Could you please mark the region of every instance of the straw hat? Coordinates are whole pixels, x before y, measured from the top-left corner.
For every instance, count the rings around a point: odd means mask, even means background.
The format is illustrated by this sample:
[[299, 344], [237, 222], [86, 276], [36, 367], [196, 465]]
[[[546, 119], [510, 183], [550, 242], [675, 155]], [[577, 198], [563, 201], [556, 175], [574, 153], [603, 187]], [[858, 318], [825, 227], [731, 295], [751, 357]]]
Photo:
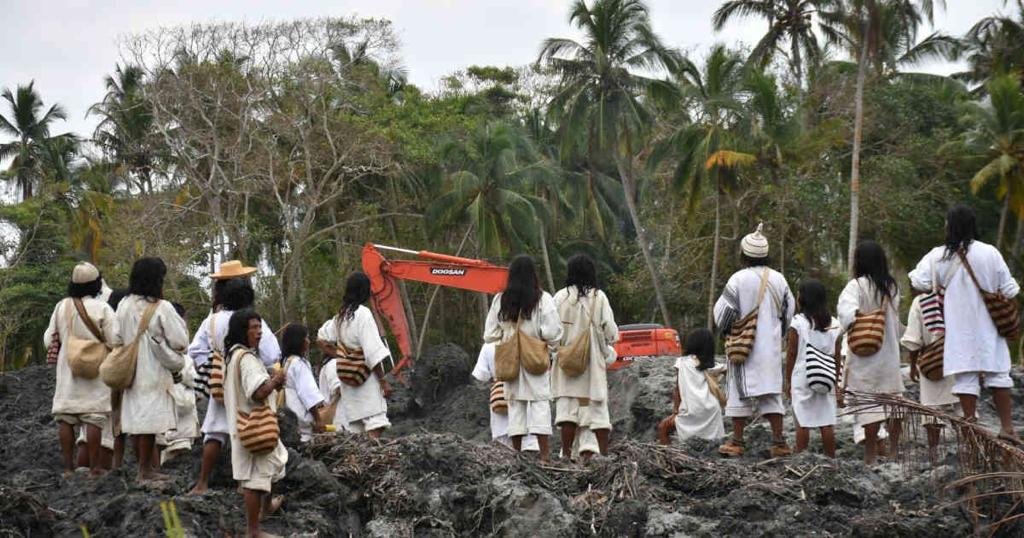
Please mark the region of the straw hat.
[[753, 233], [746, 235], [741, 242], [742, 253], [751, 258], [766, 258], [769, 253], [769, 246], [767, 238], [762, 233], [763, 227], [763, 223], [759, 223], [756, 229]]
[[244, 266], [240, 260], [230, 260], [224, 262], [219, 266], [218, 271], [210, 275], [211, 278], [217, 280], [225, 280], [233, 278], [246, 277], [253, 275], [258, 270], [254, 267]]

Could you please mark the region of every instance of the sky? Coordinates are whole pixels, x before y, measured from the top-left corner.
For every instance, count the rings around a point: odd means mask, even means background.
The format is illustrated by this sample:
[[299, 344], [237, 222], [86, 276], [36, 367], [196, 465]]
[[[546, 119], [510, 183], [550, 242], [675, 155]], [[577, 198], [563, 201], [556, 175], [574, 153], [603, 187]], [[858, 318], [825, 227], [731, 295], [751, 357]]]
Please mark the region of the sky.
[[[413, 83], [428, 90], [435, 88], [443, 76], [468, 65], [522, 65], [534, 61], [543, 38], [574, 35], [566, 20], [570, 0], [335, 0], [330, 2], [306, 0], [186, 0], [166, 1], [144, 0], [0, 0], [0, 12], [7, 14], [0, 36], [0, 88], [10, 88], [33, 81], [46, 104], [61, 103], [68, 113], [68, 121], [57, 126], [55, 132], [71, 131], [83, 135], [91, 134], [97, 118], [85, 116], [88, 108], [104, 96], [103, 79], [120, 60], [118, 41], [122, 36], [154, 28], [199, 22], [286, 20], [305, 17], [358, 15], [391, 19], [401, 41], [401, 57]], [[667, 43], [698, 55], [715, 42], [753, 45], [766, 28], [766, 23], [752, 20], [732, 24], [720, 34], [712, 32], [710, 20], [719, 0], [648, 0], [655, 29]], [[947, 0], [947, 10], [936, 15], [936, 28], [958, 36], [980, 18], [1003, 8], [1003, 0]], [[955, 66], [933, 64], [919, 67], [922, 71], [950, 73]], [[7, 115], [6, 103], [0, 102], [0, 114]]]

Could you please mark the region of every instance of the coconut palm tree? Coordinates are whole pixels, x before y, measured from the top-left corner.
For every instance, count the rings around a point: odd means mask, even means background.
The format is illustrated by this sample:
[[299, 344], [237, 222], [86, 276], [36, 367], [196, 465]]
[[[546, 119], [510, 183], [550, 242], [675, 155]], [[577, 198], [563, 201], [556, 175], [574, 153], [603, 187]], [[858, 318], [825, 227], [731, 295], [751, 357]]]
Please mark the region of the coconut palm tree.
[[0, 95], [8, 104], [10, 116], [0, 115], [0, 132], [15, 138], [12, 142], [0, 144], [0, 162], [12, 159], [10, 166], [4, 174], [5, 179], [14, 181], [21, 190], [23, 201], [32, 198], [35, 184], [42, 179], [41, 163], [46, 146], [57, 139], [71, 136], [67, 134], [50, 136], [51, 125], [58, 120], [66, 120], [66, 113], [59, 104], [53, 105], [41, 115], [44, 104], [32, 81], [27, 85], [19, 85], [13, 93], [8, 87]]
[[520, 251], [539, 244], [540, 224], [549, 217], [545, 200], [534, 194], [538, 181], [548, 172], [529, 139], [518, 129], [505, 123], [494, 122], [484, 125], [473, 132], [467, 141], [448, 143], [440, 152], [446, 171], [446, 192], [429, 205], [427, 218], [435, 233], [459, 222], [468, 221], [476, 233], [477, 245], [481, 255], [503, 258], [509, 250]]
[[850, 197], [850, 231], [848, 249], [848, 272], [853, 273], [853, 254], [858, 241], [860, 178], [860, 166], [864, 110], [864, 88], [867, 81], [868, 70], [873, 67], [877, 74], [882, 74], [886, 59], [900, 43], [916, 43], [918, 31], [924, 22], [933, 23], [935, 4], [944, 7], [944, 0], [845, 0], [833, 9], [819, 13], [822, 20], [820, 28], [830, 44], [836, 44], [846, 48], [852, 57], [857, 58], [853, 143], [851, 162]]
[[558, 123], [564, 154], [577, 150], [587, 155], [591, 164], [606, 162], [617, 171], [624, 190], [624, 198], [642, 255], [649, 271], [657, 302], [665, 324], [670, 324], [670, 317], [637, 205], [639, 172], [633, 165], [655, 120], [652, 110], [643, 97], [666, 83], [646, 75], [652, 71], [675, 66], [679, 55], [666, 47], [651, 28], [647, 6], [641, 0], [595, 0], [591, 6], [583, 0], [575, 0], [570, 8], [569, 22], [583, 33], [582, 41], [565, 38], [548, 38], [542, 45], [538, 61], [547, 65], [561, 80], [548, 108]]
[[151, 138], [153, 134], [153, 117], [148, 103], [142, 95], [144, 72], [141, 67], [130, 65], [124, 67], [117, 65], [113, 76], [104, 77], [107, 92], [102, 101], [92, 106], [88, 112], [102, 118], [94, 131], [93, 140], [111, 163], [116, 164], [113, 171], [126, 185], [137, 187], [141, 193], [152, 192], [153, 149]]
[[974, 25], [961, 40], [959, 53], [966, 61], [968, 67], [965, 71], [954, 74], [954, 78], [978, 85], [974, 94], [983, 95], [987, 87], [985, 83], [1000, 74], [1013, 73], [1020, 79], [1024, 80], [1024, 47], [1020, 47], [1024, 40], [1024, 4], [1018, 4], [1019, 12], [1016, 18], [1001, 15], [986, 17]]
[[[990, 96], [990, 105], [977, 102], [965, 105], [964, 123], [971, 129], [966, 133], [966, 146], [971, 153], [982, 158], [984, 165], [975, 173], [970, 183], [972, 191], [976, 193], [988, 185], [995, 184], [996, 194], [1004, 203], [997, 233], [996, 246], [1003, 242], [1008, 214], [1012, 212], [1017, 216], [1018, 224], [1024, 219], [1024, 96], [1021, 92], [1021, 82], [1014, 74], [1006, 74], [995, 77], [987, 86], [987, 91]], [[1018, 245], [1014, 243], [1013, 248], [1017, 249]]]
[[734, 129], [743, 121], [744, 107], [744, 63], [738, 54], [719, 44], [711, 50], [702, 69], [686, 58], [679, 60], [677, 74], [679, 104], [684, 115], [680, 126], [672, 130], [666, 138], [655, 146], [648, 164], [651, 168], [671, 157], [676, 158], [673, 174], [674, 184], [681, 190], [685, 190], [692, 210], [703, 191], [705, 181], [711, 181], [715, 206], [715, 218], [708, 298], [708, 327], [712, 326], [720, 252], [719, 247], [721, 232], [721, 199], [734, 186], [738, 169], [752, 164], [758, 159], [755, 155], [740, 150], [740, 142], [734, 135]]
[[816, 63], [820, 57], [821, 51], [813, 26], [813, 18], [818, 11], [832, 6], [837, 0], [730, 0], [725, 2], [715, 11], [712, 21], [716, 31], [720, 31], [733, 19], [739, 17], [755, 17], [765, 20], [768, 24], [768, 29], [751, 52], [749, 62], [764, 67], [775, 55], [782, 54], [791, 68], [798, 87], [803, 87], [805, 62]]

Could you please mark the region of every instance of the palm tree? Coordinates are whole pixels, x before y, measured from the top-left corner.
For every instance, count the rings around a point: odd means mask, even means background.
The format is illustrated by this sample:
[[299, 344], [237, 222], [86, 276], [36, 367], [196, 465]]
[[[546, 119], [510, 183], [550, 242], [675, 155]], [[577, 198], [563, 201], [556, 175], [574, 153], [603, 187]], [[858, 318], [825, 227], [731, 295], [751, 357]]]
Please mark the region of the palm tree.
[[142, 193], [153, 192], [152, 178], [153, 156], [151, 141], [153, 130], [153, 117], [148, 103], [142, 95], [144, 72], [141, 67], [130, 65], [123, 67], [118, 65], [113, 76], [105, 77], [106, 94], [103, 100], [90, 108], [89, 113], [102, 117], [93, 134], [93, 140], [115, 166], [114, 173], [128, 184], [136, 186]]
[[446, 192], [429, 205], [427, 217], [435, 232], [459, 222], [468, 221], [476, 233], [477, 247], [482, 255], [503, 258], [508, 250], [519, 251], [538, 244], [540, 233], [539, 224], [548, 217], [545, 200], [533, 194], [539, 177], [546, 173], [544, 164], [529, 140], [521, 131], [507, 124], [494, 122], [478, 128], [467, 141], [447, 144], [442, 150], [442, 160], [448, 173], [446, 179]]
[[1024, 40], [1024, 4], [1019, 4], [1019, 12], [1017, 18], [999, 15], [984, 18], [974, 25], [961, 40], [959, 52], [967, 62], [967, 70], [953, 75], [954, 78], [979, 85], [976, 90], [975, 94], [984, 94], [986, 87], [985, 83], [1000, 74], [1013, 73], [1020, 79], [1024, 80], [1024, 47], [1020, 47]]
[[583, 0], [575, 0], [570, 9], [569, 22], [583, 33], [583, 42], [565, 38], [548, 38], [543, 44], [537, 61], [545, 63], [561, 80], [549, 108], [558, 123], [564, 154], [578, 149], [586, 154], [590, 163], [607, 162], [616, 169], [624, 190], [624, 197], [640, 250], [649, 271], [658, 304], [665, 324], [670, 324], [670, 317], [637, 205], [637, 172], [632, 165], [655, 119], [651, 109], [642, 97], [666, 83], [639, 73], [675, 66], [679, 55], [665, 46], [651, 28], [647, 6], [641, 0], [596, 0], [591, 7]]
[[13, 157], [10, 167], [4, 174], [5, 179], [14, 181], [21, 190], [23, 201], [32, 198], [34, 185], [42, 178], [41, 164], [46, 146], [54, 140], [71, 136], [67, 134], [50, 137], [50, 128], [55, 121], [67, 119], [65, 112], [59, 104], [53, 105], [40, 116], [40, 111], [45, 107], [32, 81], [27, 86], [18, 85], [15, 92], [6, 87], [0, 96], [9, 103], [10, 117], [0, 116], [0, 131], [14, 138], [12, 142], [0, 144], [0, 162]]
[[667, 138], [655, 146], [648, 164], [652, 168], [672, 155], [678, 159], [673, 171], [673, 179], [677, 188], [686, 190], [690, 209], [694, 207], [703, 189], [704, 182], [710, 180], [713, 184], [715, 211], [713, 251], [708, 290], [708, 327], [712, 327], [719, 257], [719, 247], [721, 231], [721, 198], [735, 183], [735, 173], [741, 167], [753, 164], [757, 156], [738, 150], [738, 142], [733, 135], [733, 129], [741, 122], [744, 106], [742, 98], [744, 65], [739, 55], [718, 44], [712, 49], [702, 70], [687, 59], [680, 59], [677, 75], [678, 93], [682, 98], [679, 103], [685, 115], [687, 111], [693, 116], [684, 119], [681, 126], [673, 130]]
[[[963, 121], [971, 128], [966, 134], [966, 145], [972, 153], [984, 159], [985, 164], [975, 173], [970, 183], [972, 190], [976, 193], [986, 186], [995, 183], [997, 196], [1003, 200], [1004, 204], [997, 232], [996, 245], [1001, 245], [1004, 236], [1008, 212], [1012, 212], [1018, 217], [1018, 227], [1024, 219], [1024, 96], [1021, 92], [1021, 82], [1014, 74], [1004, 74], [993, 79], [986, 87], [992, 102], [988, 105], [977, 103], [967, 103]], [[1018, 249], [1018, 244], [1013, 244], [1014, 251]]]
[[[769, 27], [750, 54], [749, 62], [763, 67], [777, 54], [782, 54], [792, 69], [798, 87], [802, 88], [804, 75], [805, 57], [809, 63], [816, 63], [820, 57], [821, 51], [813, 26], [813, 17], [820, 10], [831, 6], [837, 0], [730, 0], [723, 3], [714, 13], [712, 21], [716, 31], [720, 31], [735, 17], [756, 17], [766, 21]], [[784, 49], [788, 46], [788, 55]]]
[[834, 10], [821, 12], [822, 23], [820, 28], [830, 44], [838, 44], [846, 48], [852, 57], [857, 58], [853, 144], [851, 160], [850, 201], [850, 231], [848, 249], [848, 272], [853, 273], [853, 254], [858, 241], [860, 178], [860, 167], [864, 109], [864, 91], [869, 67], [873, 66], [877, 74], [882, 74], [885, 60], [900, 43], [916, 43], [918, 30], [924, 22], [933, 22], [935, 3], [944, 6], [944, 0], [846, 0]]

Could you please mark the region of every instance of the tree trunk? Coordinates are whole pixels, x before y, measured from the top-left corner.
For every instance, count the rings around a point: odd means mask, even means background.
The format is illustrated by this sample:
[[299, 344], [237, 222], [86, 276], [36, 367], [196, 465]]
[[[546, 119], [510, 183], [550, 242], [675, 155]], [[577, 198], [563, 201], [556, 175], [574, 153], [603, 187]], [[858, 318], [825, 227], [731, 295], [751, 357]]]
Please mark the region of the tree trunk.
[[545, 228], [543, 223], [539, 223], [539, 227], [540, 243], [541, 249], [549, 292], [553, 294], [556, 290], [553, 278], [551, 264], [547, 247], [546, 233]]
[[1018, 218], [1014, 241], [1011, 247], [1011, 253], [1012, 263], [1016, 266], [1018, 262], [1021, 251], [1021, 247], [1022, 239], [1024, 239], [1024, 219]]
[[657, 302], [663, 318], [663, 322], [666, 327], [672, 327], [669, 314], [662, 291], [659, 278], [654, 264], [646, 238], [646, 234], [640, 220], [634, 197], [637, 193], [634, 179], [621, 158], [617, 157], [616, 162], [624, 188], [626, 203], [641, 252], [650, 274]]
[[1003, 239], [1008, 218], [1009, 210], [1010, 197], [1009, 193], [1005, 197], [1003, 206], [1000, 213], [1000, 218], [997, 230], [995, 245], [997, 249], [1001, 249], [1003, 243]]
[[718, 265], [720, 252], [719, 249], [720, 227], [720, 204], [721, 194], [718, 184], [715, 187], [715, 216], [713, 240], [713, 251], [711, 269], [708, 287], [707, 326], [709, 330], [714, 330], [714, 306], [716, 299], [716, 285]]
[[794, 34], [791, 38], [791, 46], [793, 61], [794, 72], [795, 74], [798, 91], [802, 94], [803, 86], [803, 77], [802, 60], [798, 37]]
[[850, 198], [850, 230], [848, 250], [848, 272], [852, 276], [854, 268], [854, 254], [858, 239], [859, 215], [860, 167], [860, 158], [862, 139], [864, 88], [866, 80], [867, 62], [867, 36], [863, 35], [858, 67], [855, 96], [854, 136], [851, 165]]

